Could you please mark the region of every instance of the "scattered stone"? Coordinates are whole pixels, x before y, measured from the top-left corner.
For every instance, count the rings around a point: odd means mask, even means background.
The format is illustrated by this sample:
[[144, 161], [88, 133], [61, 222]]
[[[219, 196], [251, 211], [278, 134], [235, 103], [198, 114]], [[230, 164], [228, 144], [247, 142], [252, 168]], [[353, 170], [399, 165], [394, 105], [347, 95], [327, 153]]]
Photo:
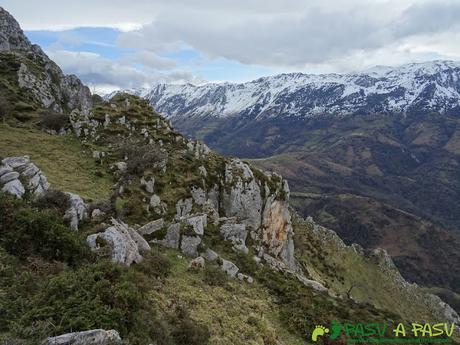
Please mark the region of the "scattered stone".
[[201, 215], [196, 215], [190, 216], [184, 219], [183, 218], [183, 222], [189, 225], [191, 225], [195, 234], [200, 235], [200, 236], [204, 234], [204, 229], [207, 225], [207, 217], [206, 213]]
[[207, 171], [205, 167], [204, 166], [200, 166], [198, 169], [200, 174], [205, 177], [207, 177]]
[[125, 173], [127, 169], [127, 163], [122, 161], [123, 162], [118, 162], [114, 164], [116, 168], [117, 168], [120, 173]]
[[201, 256], [198, 257], [194, 259], [190, 262], [188, 267], [189, 269], [193, 269], [197, 270], [200, 269], [204, 269], [205, 267], [205, 259]]
[[78, 230], [79, 223], [84, 219], [88, 217], [88, 207], [84, 201], [79, 195], [71, 193], [65, 193], [69, 198], [70, 208], [65, 212], [64, 218], [70, 221], [70, 228], [75, 231]]
[[155, 194], [150, 198], [150, 206], [154, 208], [159, 207], [161, 204], [161, 200], [159, 196]]
[[237, 277], [239, 280], [249, 282], [247, 283], [252, 284], [254, 281], [254, 279], [250, 276], [240, 273], [239, 274], [238, 272]]
[[137, 230], [138, 233], [142, 235], [149, 235], [163, 228], [163, 227], [165, 223], [162, 217], [159, 219], [155, 220], [148, 223], [144, 225]]
[[222, 260], [222, 264], [221, 269], [227, 273], [230, 277], [235, 277], [239, 270], [239, 269], [235, 264], [230, 261], [223, 259]]
[[154, 193], [154, 189], [155, 181], [154, 177], [150, 177], [152, 178], [146, 180], [143, 176], [140, 181], [141, 185], [145, 187], [145, 189], [148, 193], [152, 194]]
[[239, 242], [244, 243], [246, 242], [247, 234], [246, 225], [244, 224], [237, 224], [230, 222], [228, 222], [223, 224], [220, 228], [220, 232], [226, 241], [227, 240], [234, 242]]
[[197, 252], [198, 247], [201, 243], [201, 238], [197, 236], [187, 236], [183, 235], [181, 241], [181, 249], [182, 253], [188, 256], [196, 256], [198, 251]]
[[191, 211], [193, 206], [193, 199], [189, 198], [185, 199], [180, 199], [176, 204], [176, 219], [180, 219], [190, 214]]
[[50, 337], [45, 340], [41, 345], [108, 345], [121, 344], [122, 341], [117, 331], [113, 330], [94, 329], [94, 330], [79, 332], [69, 333], [54, 337]]
[[205, 249], [207, 250], [203, 253], [201, 253], [201, 256], [205, 258], [207, 261], [212, 262], [218, 259], [219, 257], [219, 255], [214, 251], [210, 249]]
[[181, 225], [178, 223], [174, 223], [169, 226], [165, 237], [163, 240], [159, 241], [160, 244], [173, 249], [178, 249], [179, 247], [180, 239], [180, 235]]
[[318, 282], [314, 280], [307, 279], [305, 276], [298, 274], [296, 276], [300, 282], [302, 282], [305, 286], [313, 289], [317, 291], [323, 292], [327, 292], [328, 290], [325, 286]]
[[203, 205], [206, 203], [207, 199], [205, 191], [202, 188], [192, 187], [191, 191], [192, 197], [195, 203], [199, 205]]
[[93, 209], [91, 213], [91, 218], [94, 219], [100, 218], [104, 216], [105, 214], [104, 212], [97, 208], [95, 209]]

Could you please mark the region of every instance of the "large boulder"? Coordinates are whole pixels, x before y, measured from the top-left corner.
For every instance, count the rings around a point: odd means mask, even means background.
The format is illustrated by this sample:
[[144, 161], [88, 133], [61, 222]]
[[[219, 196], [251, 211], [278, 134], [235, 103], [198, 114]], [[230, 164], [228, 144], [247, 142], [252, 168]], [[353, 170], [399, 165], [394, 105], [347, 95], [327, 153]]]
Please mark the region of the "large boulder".
[[94, 330], [79, 332], [69, 333], [54, 337], [47, 338], [41, 345], [110, 345], [121, 344], [122, 341], [117, 331], [113, 330], [94, 329]]
[[96, 252], [101, 250], [106, 246], [110, 247], [112, 261], [129, 266], [133, 263], [138, 263], [142, 261], [141, 252], [149, 251], [150, 247], [146, 241], [135, 231], [119, 220], [112, 219], [112, 226], [109, 227], [103, 232], [87, 236], [87, 242], [91, 249]]

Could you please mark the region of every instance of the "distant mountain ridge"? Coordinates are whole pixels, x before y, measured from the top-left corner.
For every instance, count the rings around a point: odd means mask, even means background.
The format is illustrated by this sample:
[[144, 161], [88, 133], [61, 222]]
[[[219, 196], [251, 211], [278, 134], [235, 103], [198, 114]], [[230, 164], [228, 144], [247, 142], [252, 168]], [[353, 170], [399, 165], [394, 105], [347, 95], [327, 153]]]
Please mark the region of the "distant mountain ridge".
[[327, 114], [340, 115], [376, 113], [413, 113], [419, 111], [429, 111], [460, 115], [460, 62], [448, 61], [434, 61], [422, 63], [413, 63], [395, 67], [378, 66], [360, 73], [336, 74], [313, 74], [293, 73], [271, 76], [244, 83], [210, 83], [198, 86], [190, 84], [179, 85], [173, 84], [157, 84], [148, 89], [134, 89], [127, 91], [148, 99], [153, 107], [170, 118], [198, 117], [212, 117], [223, 118], [237, 116], [251, 119], [289, 117], [315, 117]]

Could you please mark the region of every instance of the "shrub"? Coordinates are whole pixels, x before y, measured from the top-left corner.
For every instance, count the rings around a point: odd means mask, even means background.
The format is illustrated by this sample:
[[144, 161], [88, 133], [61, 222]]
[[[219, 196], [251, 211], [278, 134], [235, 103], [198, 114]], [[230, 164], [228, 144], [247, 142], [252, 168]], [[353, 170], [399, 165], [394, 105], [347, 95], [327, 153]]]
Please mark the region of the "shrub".
[[47, 111], [47, 112], [42, 113], [40, 119], [40, 125], [48, 129], [58, 131], [62, 129], [63, 128], [67, 128], [70, 124], [70, 119], [68, 115], [62, 114], [55, 112], [51, 111]]
[[172, 317], [170, 323], [175, 326], [172, 330], [171, 335], [172, 339], [176, 345], [203, 345], [208, 344], [210, 336], [210, 332], [206, 325], [197, 322], [190, 318], [188, 310], [183, 306], [177, 306], [175, 313]]
[[42, 209], [53, 209], [57, 211], [60, 215], [64, 215], [69, 208], [70, 204], [69, 196], [63, 192], [58, 190], [52, 190], [50, 189], [43, 193], [34, 203], [36, 206]]
[[223, 287], [227, 284], [228, 280], [226, 273], [222, 270], [219, 267], [210, 265], [206, 265], [205, 269], [204, 270], [204, 276], [203, 278], [204, 282], [211, 286], [219, 286]]
[[172, 264], [168, 257], [159, 253], [153, 253], [153, 252], [144, 255], [144, 260], [134, 268], [150, 277], [159, 278], [166, 278], [171, 272]]
[[16, 200], [9, 196], [0, 193], [0, 213], [2, 216], [0, 219], [0, 244], [8, 252], [22, 259], [32, 255], [39, 255], [46, 259], [63, 261], [73, 265], [90, 257], [90, 252], [84, 240], [79, 233], [70, 231], [64, 224], [62, 219], [54, 210], [46, 209], [36, 209], [29, 206], [22, 201]]
[[161, 150], [159, 146], [155, 144], [133, 143], [128, 143], [120, 146], [120, 153], [122, 156], [127, 158], [127, 172], [131, 174], [138, 174], [143, 172], [148, 169], [157, 169], [161, 168], [165, 165], [167, 154]]

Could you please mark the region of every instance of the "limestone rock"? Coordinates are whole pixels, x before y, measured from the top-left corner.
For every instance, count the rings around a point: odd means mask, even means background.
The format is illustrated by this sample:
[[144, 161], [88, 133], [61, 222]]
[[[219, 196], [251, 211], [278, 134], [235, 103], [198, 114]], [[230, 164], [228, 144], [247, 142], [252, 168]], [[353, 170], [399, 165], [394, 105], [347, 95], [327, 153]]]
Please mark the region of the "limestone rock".
[[149, 246], [145, 241], [140, 243], [141, 249], [136, 241], [139, 241], [139, 236], [134, 230], [130, 229], [127, 225], [120, 221], [112, 219], [112, 226], [108, 228], [103, 232], [91, 235], [87, 237], [87, 242], [93, 251], [97, 251], [101, 249], [101, 245], [97, 242], [100, 237], [111, 249], [112, 261], [129, 266], [133, 263], [138, 263], [142, 261], [142, 257], [139, 251], [150, 250]]
[[145, 190], [149, 193], [152, 194], [154, 193], [154, 189], [155, 181], [154, 177], [152, 177], [145, 179], [143, 176], [140, 181], [142, 186], [144, 186]]
[[214, 251], [208, 248], [205, 252], [201, 253], [201, 256], [206, 260], [210, 262], [212, 262], [218, 259], [219, 257], [219, 255]]
[[2, 187], [1, 191], [4, 192], [11, 194], [17, 197], [18, 198], [22, 198], [25, 192], [25, 190], [22, 184], [19, 180], [16, 179], [7, 183]]
[[263, 204], [261, 194], [260, 188], [255, 179], [253, 173], [248, 165], [237, 159], [233, 159], [225, 166], [225, 185], [224, 192], [222, 196], [223, 212], [228, 217], [235, 217], [248, 226], [258, 230], [261, 224], [261, 217]]
[[239, 269], [235, 264], [230, 261], [223, 259], [221, 269], [227, 273], [230, 277], [235, 277], [237, 274], [239, 270]]
[[229, 240], [235, 242], [239, 242], [244, 243], [246, 242], [247, 234], [246, 225], [244, 224], [238, 224], [231, 222], [225, 222], [220, 228], [220, 232], [222, 236], [223, 236], [225, 240]]
[[180, 223], [174, 223], [169, 226], [165, 237], [163, 240], [159, 241], [160, 244], [173, 249], [177, 249], [179, 248], [180, 240], [180, 233], [181, 227]]
[[79, 332], [69, 333], [54, 337], [47, 338], [41, 345], [108, 345], [121, 344], [122, 341], [117, 331], [113, 330], [94, 329], [94, 330]]
[[73, 230], [77, 230], [80, 222], [88, 217], [88, 207], [84, 201], [79, 195], [71, 193], [65, 193], [69, 198], [70, 207], [66, 212], [64, 218], [70, 220], [70, 228]]
[[245, 274], [239, 273], [238, 272], [237, 277], [239, 280], [249, 282], [247, 283], [251, 284], [255, 281], [254, 280], [251, 276], [249, 276]]
[[165, 223], [162, 217], [159, 219], [155, 220], [148, 223], [144, 225], [137, 230], [138, 233], [142, 235], [149, 235], [163, 228], [163, 227]]
[[[46, 178], [38, 167], [30, 161], [29, 156], [21, 156], [17, 157], [9, 157], [3, 159], [0, 165], [0, 186], [3, 186], [2, 191], [12, 194], [21, 199], [26, 189], [33, 195], [39, 195], [48, 190], [50, 186]], [[25, 184], [20, 181], [20, 176], [24, 180]]]
[[136, 231], [130, 228], [128, 230], [131, 237], [137, 245], [139, 253], [143, 254], [146, 253], [150, 252], [151, 249], [150, 246], [146, 240]]
[[192, 187], [191, 191], [192, 197], [194, 201], [197, 205], [203, 205], [206, 203], [207, 199], [206, 193], [205, 192], [202, 188]]
[[183, 235], [181, 241], [181, 250], [185, 255], [192, 256], [196, 256], [198, 251], [198, 247], [201, 243], [201, 238], [197, 236], [189, 236]]
[[290, 213], [288, 207], [288, 202], [285, 200], [277, 200], [273, 195], [267, 199], [264, 209], [262, 225], [262, 244], [266, 247], [269, 254], [275, 258], [283, 262], [289, 269], [294, 270], [296, 268], [294, 256], [294, 251], [293, 232]]
[[179, 219], [188, 215], [189, 215], [192, 209], [193, 205], [193, 199], [189, 198], [185, 199], [180, 199], [176, 204], [176, 219]]
[[206, 214], [202, 214], [200, 215], [193, 215], [189, 216], [184, 219], [183, 220], [184, 223], [189, 225], [192, 226], [194, 233], [201, 236], [204, 234], [204, 229], [207, 225], [207, 216]]
[[317, 291], [323, 292], [327, 292], [329, 290], [317, 281], [308, 279], [302, 275], [298, 274], [296, 276], [300, 282], [302, 282], [304, 285]]

